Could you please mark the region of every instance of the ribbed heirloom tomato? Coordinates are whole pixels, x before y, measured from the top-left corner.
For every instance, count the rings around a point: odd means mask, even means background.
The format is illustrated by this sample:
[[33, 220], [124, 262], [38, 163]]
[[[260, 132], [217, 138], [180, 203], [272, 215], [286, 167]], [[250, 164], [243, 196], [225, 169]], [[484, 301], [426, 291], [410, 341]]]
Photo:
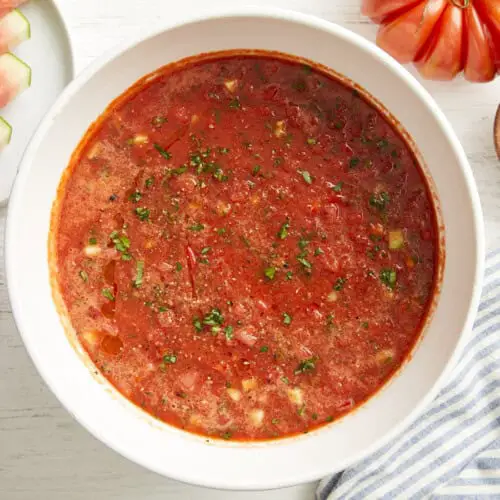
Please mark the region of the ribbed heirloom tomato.
[[402, 63], [414, 62], [421, 74], [426, 78], [440, 80], [450, 80], [463, 70], [466, 79], [473, 82], [483, 82], [492, 80], [500, 69], [500, 0], [363, 0], [362, 13], [381, 25], [377, 38], [378, 45]]

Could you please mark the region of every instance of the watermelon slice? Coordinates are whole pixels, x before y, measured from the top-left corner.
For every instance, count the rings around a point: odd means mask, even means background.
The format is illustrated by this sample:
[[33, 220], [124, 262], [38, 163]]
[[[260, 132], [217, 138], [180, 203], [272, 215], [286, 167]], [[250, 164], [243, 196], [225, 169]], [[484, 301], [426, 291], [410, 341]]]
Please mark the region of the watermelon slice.
[[31, 85], [31, 68], [24, 62], [11, 53], [10, 52], [0, 55], [0, 108], [5, 106], [19, 94]]
[[5, 53], [21, 43], [29, 39], [31, 35], [30, 24], [26, 17], [17, 9], [7, 14], [7, 15], [0, 19], [0, 54]]
[[12, 10], [16, 8], [27, 1], [28, 0], [0, 0], [0, 17], [4, 17], [6, 15]]
[[1, 150], [10, 143], [11, 138], [12, 134], [12, 127], [7, 121], [0, 117], [0, 150]]

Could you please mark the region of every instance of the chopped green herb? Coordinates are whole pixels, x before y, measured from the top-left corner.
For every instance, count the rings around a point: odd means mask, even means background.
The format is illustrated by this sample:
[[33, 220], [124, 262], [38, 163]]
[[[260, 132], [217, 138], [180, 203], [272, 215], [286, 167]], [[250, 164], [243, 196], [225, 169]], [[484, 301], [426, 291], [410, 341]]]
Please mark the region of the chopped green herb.
[[227, 340], [231, 340], [233, 337], [233, 330], [234, 330], [232, 326], [228, 326], [224, 329], [225, 335]]
[[149, 219], [150, 211], [150, 210], [144, 207], [137, 207], [134, 212], [136, 212], [135, 213], [141, 221], [145, 221]]
[[182, 270], [182, 264], [180, 262], [176, 262], [175, 267], [176, 267], [176, 271], [179, 272]]
[[382, 150], [387, 148], [389, 145], [389, 141], [386, 139], [382, 139], [377, 142], [377, 147]]
[[390, 200], [388, 193], [384, 192], [380, 192], [382, 193], [376, 194], [375, 193], [370, 196], [369, 203], [372, 207], [376, 208], [378, 211], [383, 212], [386, 208]]
[[274, 425], [278, 425], [280, 423], [280, 419], [276, 418], [273, 418], [271, 422]]
[[287, 219], [286, 221], [281, 227], [277, 235], [281, 240], [283, 240], [289, 235], [288, 230], [290, 226], [289, 220]]
[[143, 280], [144, 272], [144, 261], [137, 261], [136, 266], [136, 276], [133, 282], [133, 286], [136, 288], [140, 288], [142, 284]]
[[169, 309], [165, 306], [159, 306], [158, 308], [158, 312], [165, 312]]
[[110, 234], [110, 238], [114, 245], [116, 250], [122, 254], [122, 260], [130, 260], [131, 258], [130, 254], [127, 252], [130, 247], [130, 242], [129, 238], [125, 235], [119, 235], [118, 231], [114, 231]]
[[396, 271], [392, 269], [386, 268], [387, 269], [382, 269], [380, 273], [380, 279], [384, 285], [391, 289], [394, 289], [397, 279], [397, 275]]
[[251, 246], [250, 241], [243, 235], [242, 234], [240, 238], [241, 240], [247, 248], [250, 248]]
[[297, 259], [300, 264], [307, 270], [312, 270], [312, 265], [305, 257], [297, 256]]
[[88, 275], [86, 271], [82, 270], [79, 273], [79, 275], [83, 282], [88, 282]]
[[213, 173], [213, 178], [214, 178], [220, 182], [225, 182], [229, 179], [228, 175], [225, 175], [223, 169], [219, 167], [217, 167]]
[[286, 376], [282, 376], [281, 379], [282, 382], [288, 385], [289, 384], [289, 380]]
[[89, 245], [97, 245], [97, 239], [94, 237], [90, 237], [92, 238], [89, 238], [88, 243], [89, 241]]
[[342, 188], [344, 183], [342, 182], [340, 182], [335, 185], [334, 185], [332, 189], [333, 189], [333, 191], [337, 192], [341, 192]]
[[306, 64], [302, 64], [302, 69], [304, 72], [304, 73], [308, 74], [312, 73], [312, 67]]
[[217, 234], [221, 236], [225, 234], [227, 232], [225, 228], [219, 228], [217, 229], [216, 230]]
[[232, 433], [229, 431], [225, 431], [227, 432], [224, 432], [221, 436], [223, 439], [228, 440], [232, 437]]
[[164, 149], [159, 145], [155, 143], [154, 146], [154, 147], [160, 154], [162, 156], [166, 159], [169, 160], [172, 158], [172, 154]]
[[335, 291], [341, 291], [344, 287], [345, 284], [347, 280], [346, 278], [338, 278], [335, 283], [334, 287], [333, 287]]
[[154, 184], [154, 177], [149, 177], [151, 178], [146, 179], [145, 183], [145, 187], [149, 188], [150, 187]]
[[365, 321], [361, 323], [361, 327], [364, 329], [368, 329], [369, 325], [369, 323]]
[[314, 138], [307, 138], [307, 141], [306, 141], [308, 145], [315, 145], [317, 144], [317, 140]]
[[292, 316], [285, 312], [284, 314], [283, 312], [283, 323], [286, 325], [290, 325], [292, 321]]
[[203, 230], [205, 226], [204, 225], [200, 223], [197, 223], [187, 228], [192, 231], [199, 232]]
[[268, 346], [263, 346], [260, 348], [260, 352], [264, 353], [267, 352], [268, 352], [269, 348]]
[[229, 106], [232, 109], [237, 109], [241, 108], [241, 104], [238, 98], [235, 98], [230, 101]]
[[253, 176], [257, 176], [257, 175], [261, 169], [261, 166], [259, 165], [255, 165], [252, 170], [252, 174]]
[[106, 298], [111, 301], [114, 301], [115, 299], [115, 298], [112, 292], [109, 288], [106, 288], [102, 289], [102, 295]]
[[142, 194], [140, 192], [136, 191], [129, 195], [129, 200], [135, 203], [137, 203], [142, 198]]
[[307, 240], [303, 238], [302, 238], [298, 241], [298, 245], [301, 250], [305, 250], [305, 249], [310, 242], [310, 240]]
[[224, 155], [228, 154], [230, 150], [228, 148], [224, 147], [219, 147], [218, 150], [219, 153]]
[[275, 157], [273, 161], [274, 166], [278, 166], [284, 163], [284, 161], [283, 157]]
[[218, 326], [222, 325], [224, 321], [224, 317], [222, 315], [221, 311], [217, 308], [212, 308], [210, 312], [204, 316], [203, 321], [203, 325], [210, 326]]
[[303, 79], [299, 79], [292, 83], [292, 88], [297, 91], [302, 92], [305, 90], [306, 90], [306, 84], [304, 80]]
[[317, 248], [314, 253], [315, 256], [318, 256], [325, 253], [323, 251], [321, 248]]
[[328, 327], [332, 327], [334, 324], [334, 319], [335, 317], [333, 313], [329, 313], [326, 319], [326, 326]]
[[151, 120], [151, 124], [155, 127], [158, 128], [162, 126], [164, 123], [168, 122], [168, 119], [166, 117], [160, 116], [156, 116]]
[[333, 416], [328, 416], [325, 418], [325, 422], [332, 422], [334, 420]]
[[172, 364], [176, 363], [177, 359], [177, 356], [174, 354], [165, 354], [162, 359], [163, 359], [163, 362], [167, 364]]
[[296, 375], [304, 373], [309, 372], [315, 369], [316, 365], [316, 358], [312, 357], [314, 358], [309, 358], [304, 360], [300, 362], [294, 373]]
[[285, 275], [285, 279], [288, 281], [292, 279], [293, 275], [293, 272], [292, 271], [288, 271]]
[[274, 267], [269, 267], [264, 270], [264, 275], [265, 275], [267, 279], [272, 280], [274, 279], [276, 272], [276, 268]]
[[306, 405], [302, 405], [301, 408], [300, 407], [297, 411], [297, 414], [300, 416], [304, 415], [306, 407], [304, 406]]
[[211, 251], [212, 247], [209, 246], [207, 247], [202, 248], [201, 253], [203, 255], [205, 255]]
[[339, 130], [344, 128], [344, 123], [340, 121], [336, 121], [334, 124], [335, 128]]
[[317, 420], [318, 418], [318, 417], [317, 413], [313, 413], [311, 416], [311, 417], [313, 420]]
[[360, 162], [360, 158], [358, 157], [352, 157], [350, 160], [349, 164], [350, 168], [355, 168]]
[[168, 175], [177, 175], [175, 176], [181, 175], [181, 174], [186, 172], [188, 167], [185, 164], [175, 169], [169, 169], [167, 172]]
[[205, 258], [200, 259], [198, 261], [202, 264], [209, 264], [209, 260]]
[[203, 329], [203, 327], [200, 318], [196, 317], [194, 318], [193, 319], [193, 325], [195, 329], [197, 332], [201, 332]]
[[312, 184], [312, 178], [309, 172], [308, 171], [304, 171], [298, 170], [297, 172], [302, 175], [302, 176], [304, 180], [307, 184]]

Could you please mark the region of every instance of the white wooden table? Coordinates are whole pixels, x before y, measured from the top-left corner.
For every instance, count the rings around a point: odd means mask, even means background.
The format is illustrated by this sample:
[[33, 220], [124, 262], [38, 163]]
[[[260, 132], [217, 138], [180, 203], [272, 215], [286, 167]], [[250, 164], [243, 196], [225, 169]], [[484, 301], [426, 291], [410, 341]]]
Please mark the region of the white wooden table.
[[[309, 500], [314, 498], [315, 484], [270, 492], [243, 493], [223, 492], [187, 486], [151, 473], [125, 460], [96, 440], [75, 422], [49, 391], [35, 370], [22, 344], [14, 323], [8, 299], [3, 268], [3, 241], [6, 209], [0, 210], [0, 354], [0, 500], [97, 500], [122, 499], [236, 500], [253, 499], [280, 500]], [[484, 210], [488, 250], [500, 245], [500, 164], [495, 157], [492, 139], [492, 125], [495, 108], [500, 101], [500, 77], [497, 82], [476, 87], [460, 80], [450, 84], [424, 83], [435, 97], [454, 127], [468, 155], [478, 184]], [[208, 7], [206, 0], [59, 0], [69, 26], [75, 49], [77, 72], [103, 52], [119, 42], [132, 38], [142, 29], [178, 15], [177, 6], [193, 11]], [[359, 0], [252, 0], [253, 4], [270, 4], [316, 14], [345, 26], [373, 40], [377, 29], [359, 14]], [[219, 4], [245, 3], [240, 0], [219, 0]]]

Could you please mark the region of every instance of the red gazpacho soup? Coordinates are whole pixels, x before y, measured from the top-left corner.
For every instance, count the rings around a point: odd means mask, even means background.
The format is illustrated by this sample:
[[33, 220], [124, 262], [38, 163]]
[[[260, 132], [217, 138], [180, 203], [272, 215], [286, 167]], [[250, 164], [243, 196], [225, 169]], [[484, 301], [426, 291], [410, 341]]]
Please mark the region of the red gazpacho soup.
[[280, 54], [242, 51], [199, 56], [164, 68], [137, 83], [109, 107], [81, 141], [62, 180], [53, 213], [53, 275], [65, 313], [82, 346], [103, 376], [128, 399], [167, 424], [204, 436], [236, 440], [264, 440], [304, 433], [341, 417], [374, 394], [407, 359], [420, 334], [432, 305], [440, 263], [437, 218], [430, 189], [414, 153], [398, 128], [368, 95], [328, 71]]

